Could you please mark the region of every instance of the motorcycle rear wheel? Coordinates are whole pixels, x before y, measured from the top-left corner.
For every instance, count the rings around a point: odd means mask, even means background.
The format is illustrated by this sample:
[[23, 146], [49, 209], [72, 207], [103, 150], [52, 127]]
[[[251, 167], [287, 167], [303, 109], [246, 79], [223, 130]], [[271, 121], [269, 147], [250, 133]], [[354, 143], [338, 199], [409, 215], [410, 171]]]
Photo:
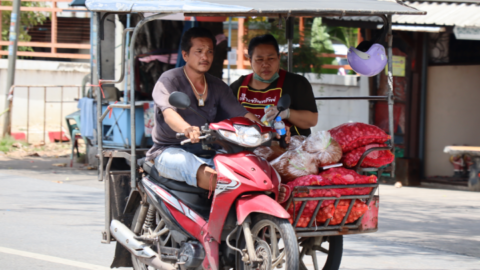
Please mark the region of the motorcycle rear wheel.
[[[266, 243], [271, 253], [269, 257], [272, 261], [267, 263], [269, 269], [274, 269], [299, 270], [299, 252], [297, 240], [294, 229], [287, 220], [263, 214], [254, 215], [251, 227], [252, 236], [256, 246], [259, 244]], [[237, 255], [237, 265], [236, 269], [243, 270], [261, 269], [265, 268], [263, 264], [261, 264], [256, 267], [252, 267], [246, 264]], [[239, 245], [243, 250], [245, 247], [245, 236], [243, 235]], [[264, 259], [266, 256], [262, 256]]]

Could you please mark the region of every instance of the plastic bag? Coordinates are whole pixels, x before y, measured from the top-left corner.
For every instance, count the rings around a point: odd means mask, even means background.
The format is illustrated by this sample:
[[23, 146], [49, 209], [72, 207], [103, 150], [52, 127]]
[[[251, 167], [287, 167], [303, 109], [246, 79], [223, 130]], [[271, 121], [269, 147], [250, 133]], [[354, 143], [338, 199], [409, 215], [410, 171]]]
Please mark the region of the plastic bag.
[[[373, 167], [378, 168], [385, 165], [389, 164], [394, 160], [394, 155], [388, 150], [383, 150], [379, 151], [374, 151], [368, 154], [363, 161], [361, 167]], [[376, 147], [384, 147], [388, 145], [382, 144], [369, 144], [369, 145], [357, 148], [348, 153], [343, 156], [342, 161], [343, 164], [348, 167], [353, 167], [357, 165], [360, 159], [364, 152], [371, 148]]]
[[294, 150], [301, 146], [303, 142], [304, 142], [307, 137], [302, 135], [296, 135], [292, 136], [288, 147], [287, 150]]
[[292, 151], [288, 151], [277, 158], [270, 163], [280, 175], [282, 183], [287, 183], [296, 179], [302, 176], [310, 175], [314, 174], [318, 174], [318, 169], [314, 161], [315, 155], [297, 149]]
[[359, 147], [373, 143], [383, 143], [390, 139], [390, 135], [388, 135], [381, 129], [379, 127], [363, 123], [345, 123], [330, 130], [331, 135], [340, 145], [342, 149], [343, 153], [349, 152]]
[[269, 162], [277, 158], [287, 151], [286, 150], [282, 148], [277, 144], [272, 143], [272, 146], [268, 147], [269, 146], [262, 146], [258, 147], [254, 150], [254, 154], [258, 156], [263, 158]]
[[312, 134], [303, 142], [302, 146], [302, 150], [309, 153], [316, 155], [315, 160], [317, 167], [321, 167], [337, 163], [341, 160], [342, 156], [342, 149], [338, 143], [338, 142], [333, 139], [328, 131], [320, 131]]
[[[341, 200], [337, 206], [334, 213], [332, 218], [329, 224], [334, 225], [341, 224], [341, 223], [347, 212], [351, 202], [351, 200]], [[355, 200], [354, 204], [345, 224], [351, 223], [356, 221], [357, 220], [364, 214], [368, 211], [368, 207], [365, 203], [358, 200]]]

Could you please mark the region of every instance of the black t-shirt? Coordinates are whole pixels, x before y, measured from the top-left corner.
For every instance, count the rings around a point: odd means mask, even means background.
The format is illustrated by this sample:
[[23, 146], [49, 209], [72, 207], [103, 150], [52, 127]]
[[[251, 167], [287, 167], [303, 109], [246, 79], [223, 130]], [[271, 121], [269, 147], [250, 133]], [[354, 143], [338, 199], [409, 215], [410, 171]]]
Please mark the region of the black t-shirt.
[[[313, 92], [311, 85], [305, 77], [293, 73], [287, 72], [285, 78], [282, 89], [282, 95], [289, 94], [291, 98], [291, 102], [290, 109], [299, 110], [307, 110], [316, 113], [318, 112]], [[231, 88], [235, 97], [238, 97], [238, 92], [241, 85], [246, 76], [242, 76], [230, 85], [230, 89]], [[311, 134], [311, 129], [301, 129], [297, 127], [291, 127], [291, 135], [303, 135], [307, 136]], [[277, 87], [278, 79], [273, 82], [265, 89], [254, 89], [249, 86], [249, 89], [257, 91], [266, 91]]]

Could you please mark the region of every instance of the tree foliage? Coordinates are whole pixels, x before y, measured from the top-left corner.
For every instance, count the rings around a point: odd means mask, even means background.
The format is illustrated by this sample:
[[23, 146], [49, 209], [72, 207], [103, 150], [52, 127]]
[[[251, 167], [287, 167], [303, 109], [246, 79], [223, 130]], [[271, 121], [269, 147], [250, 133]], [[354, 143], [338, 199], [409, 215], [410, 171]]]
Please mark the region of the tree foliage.
[[[28, 30], [36, 25], [43, 24], [48, 18], [45, 12], [22, 11], [20, 14], [20, 25], [19, 30], [18, 41], [22, 41], [27, 42], [31, 40], [31, 36], [28, 34]], [[5, 41], [9, 41], [9, 30], [11, 15], [11, 11], [2, 11], [1, 21], [2, 27], [1, 40]], [[45, 2], [21, 2], [21, 6], [30, 7], [45, 7]], [[34, 51], [31, 47], [22, 46], [18, 46], [18, 51]], [[12, 6], [12, 1], [1, 1], [1, 6]], [[4, 45], [1, 50], [6, 50]]]
[[[334, 53], [333, 44], [340, 43], [348, 46], [355, 46], [357, 41], [357, 29], [353, 28], [339, 27], [331, 27], [323, 25], [321, 18], [308, 18], [304, 19], [304, 29], [302, 38], [299, 29], [299, 18], [295, 18], [293, 43], [294, 45], [293, 51], [294, 55], [293, 60], [293, 71], [297, 73], [315, 73], [319, 75], [323, 73], [332, 73], [336, 74], [338, 70], [326, 69], [321, 68], [323, 64], [338, 64], [335, 58], [321, 57], [320, 53]], [[281, 60], [282, 68], [287, 68], [287, 40], [285, 36], [286, 22], [282, 19], [268, 19], [260, 18], [250, 19], [245, 23], [249, 30], [247, 35], [244, 38], [244, 42], [248, 44], [249, 39], [260, 34], [271, 33], [277, 40], [281, 49]]]

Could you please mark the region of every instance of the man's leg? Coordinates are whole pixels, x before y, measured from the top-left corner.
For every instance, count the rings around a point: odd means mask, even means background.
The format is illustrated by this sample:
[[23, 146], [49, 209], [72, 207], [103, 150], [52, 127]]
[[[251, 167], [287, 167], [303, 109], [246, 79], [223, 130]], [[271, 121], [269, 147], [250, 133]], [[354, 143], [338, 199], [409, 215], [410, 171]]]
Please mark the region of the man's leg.
[[183, 181], [190, 185], [199, 187], [208, 190], [215, 190], [216, 184], [216, 171], [207, 165], [213, 166], [213, 159], [208, 159], [200, 158], [191, 153], [179, 148], [168, 148], [161, 153], [155, 160], [155, 166], [160, 175], [167, 178], [179, 181]]
[[217, 172], [213, 169], [210, 167], [206, 165], [201, 165], [197, 172], [197, 186], [203, 189], [210, 190], [215, 190], [217, 181]]

